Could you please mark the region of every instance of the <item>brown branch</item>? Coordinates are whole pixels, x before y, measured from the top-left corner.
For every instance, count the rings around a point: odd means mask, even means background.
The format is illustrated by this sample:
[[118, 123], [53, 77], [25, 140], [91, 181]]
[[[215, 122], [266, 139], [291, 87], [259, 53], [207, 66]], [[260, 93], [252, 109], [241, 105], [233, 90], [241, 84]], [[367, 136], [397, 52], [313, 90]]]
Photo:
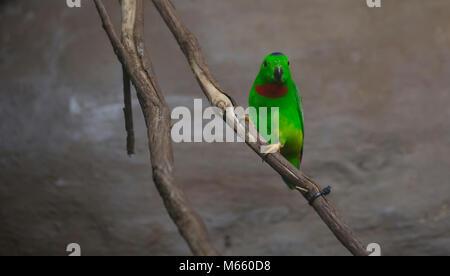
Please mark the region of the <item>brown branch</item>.
[[135, 153], [135, 139], [134, 132], [133, 115], [132, 111], [131, 90], [131, 84], [130, 79], [127, 73], [125, 68], [122, 69], [123, 79], [123, 85], [124, 107], [123, 109], [125, 122], [125, 129], [127, 133], [126, 144], [127, 154], [131, 156]]
[[143, 7], [142, 0], [122, 0], [122, 30], [125, 38], [122, 44], [115, 32], [108, 14], [101, 0], [94, 0], [105, 30], [110, 40], [115, 53], [122, 64], [136, 89], [138, 97], [144, 116], [147, 128], [148, 141], [154, 182], [173, 221], [195, 255], [217, 255], [217, 252], [210, 242], [208, 234], [203, 222], [191, 207], [184, 192], [176, 183], [174, 177], [173, 154], [170, 132], [170, 116], [169, 109], [156, 82], [156, 78], [153, 71], [146, 69], [146, 64], [151, 64], [147, 56], [144, 63], [144, 44], [142, 39], [143, 21]]
[[[127, 133], [126, 142], [126, 146], [127, 152], [129, 156], [133, 155], [135, 152], [135, 138], [134, 134], [133, 115], [132, 111], [131, 90], [131, 83], [130, 78], [124, 66], [122, 66], [123, 82], [124, 109], [123, 107], [125, 123], [125, 128]], [[122, 31], [122, 44], [126, 39], [126, 32]], [[119, 0], [119, 4], [122, 5], [122, 0]]]
[[[244, 118], [240, 118], [234, 113], [235, 101], [221, 90], [209, 70], [206, 64], [197, 39], [191, 31], [186, 26], [171, 2], [168, 0], [152, 0], [157, 9], [176, 39], [181, 49], [185, 55], [203, 91], [211, 103], [222, 110], [224, 116], [224, 120], [239, 134], [244, 132], [244, 138], [247, 144], [251, 148], [285, 179], [291, 184], [298, 187], [303, 196], [309, 201], [317, 192], [322, 191], [319, 186], [289, 163], [281, 154], [277, 153], [271, 154], [266, 157], [261, 153], [261, 146], [267, 145], [263, 138], [259, 135], [253, 125], [245, 122]], [[312, 206], [315, 210], [341, 243], [354, 255], [369, 255], [362, 243], [348, 225], [344, 223], [334, 207], [330, 203], [326, 198], [321, 196], [314, 201]]]

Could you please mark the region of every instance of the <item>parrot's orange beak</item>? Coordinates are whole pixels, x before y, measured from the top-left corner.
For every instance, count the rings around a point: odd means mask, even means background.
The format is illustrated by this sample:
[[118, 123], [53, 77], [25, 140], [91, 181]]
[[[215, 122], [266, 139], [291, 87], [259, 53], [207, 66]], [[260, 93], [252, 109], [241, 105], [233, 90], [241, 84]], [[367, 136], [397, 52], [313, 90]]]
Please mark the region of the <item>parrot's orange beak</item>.
[[278, 84], [281, 84], [282, 82], [283, 70], [281, 66], [277, 66], [275, 69], [274, 74], [274, 78]]

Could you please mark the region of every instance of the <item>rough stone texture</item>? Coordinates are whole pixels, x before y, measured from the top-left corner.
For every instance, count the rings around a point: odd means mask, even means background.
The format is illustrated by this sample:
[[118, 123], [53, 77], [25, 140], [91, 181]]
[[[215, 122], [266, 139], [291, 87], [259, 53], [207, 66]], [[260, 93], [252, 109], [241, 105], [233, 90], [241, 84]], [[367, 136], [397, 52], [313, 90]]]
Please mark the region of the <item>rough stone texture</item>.
[[[330, 197], [366, 243], [379, 242], [385, 255], [450, 254], [450, 138], [450, 51], [450, 2], [446, 0], [406, 0], [384, 1], [381, 9], [368, 9], [363, 0], [331, 1], [327, 0], [239, 1], [178, 0], [174, 3], [188, 25], [198, 37], [212, 71], [219, 82], [240, 104], [247, 104], [248, 92], [263, 57], [269, 52], [282, 51], [289, 56], [294, 77], [302, 92], [306, 121], [306, 142], [304, 170], [324, 186], [332, 184], [333, 191]], [[0, 1], [0, 119], [0, 255], [65, 255], [66, 244], [78, 242], [84, 255], [175, 255], [191, 254], [167, 214], [151, 179], [144, 126], [138, 103], [134, 101], [137, 153], [132, 159], [126, 156], [122, 101], [121, 68], [110, 46], [91, 1], [83, 1], [81, 9], [69, 9], [59, 0], [33, 1]], [[348, 254], [317, 216], [297, 193], [290, 192], [275, 174], [241, 143], [223, 144], [175, 144], [177, 178], [186, 190], [191, 202], [204, 219], [215, 244], [223, 254], [254, 255], [344, 255]], [[149, 49], [163, 90], [171, 107], [182, 105], [193, 107], [193, 98], [203, 97], [178, 46], [153, 7], [148, 4], [146, 29]], [[105, 1], [116, 22], [119, 18], [116, 1]]]

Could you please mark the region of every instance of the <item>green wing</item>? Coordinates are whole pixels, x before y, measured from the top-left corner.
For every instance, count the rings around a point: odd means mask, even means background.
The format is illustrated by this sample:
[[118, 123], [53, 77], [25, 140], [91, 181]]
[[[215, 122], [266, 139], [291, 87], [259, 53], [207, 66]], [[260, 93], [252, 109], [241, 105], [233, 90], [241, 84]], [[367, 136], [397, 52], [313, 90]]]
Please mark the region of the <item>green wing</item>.
[[[295, 86], [295, 94], [298, 108], [298, 112], [300, 117], [301, 124], [301, 128], [303, 135], [303, 142], [304, 140], [305, 135], [304, 124], [304, 120], [302, 103], [302, 99], [300, 95], [299, 91], [296, 85]], [[301, 162], [303, 157], [303, 153], [304, 147], [302, 146], [300, 158], [300, 164]]]
[[303, 112], [302, 101], [301, 97], [299, 93], [299, 91], [296, 85], [295, 86], [295, 93], [298, 109], [299, 114], [301, 122], [301, 126], [304, 136], [304, 119]]

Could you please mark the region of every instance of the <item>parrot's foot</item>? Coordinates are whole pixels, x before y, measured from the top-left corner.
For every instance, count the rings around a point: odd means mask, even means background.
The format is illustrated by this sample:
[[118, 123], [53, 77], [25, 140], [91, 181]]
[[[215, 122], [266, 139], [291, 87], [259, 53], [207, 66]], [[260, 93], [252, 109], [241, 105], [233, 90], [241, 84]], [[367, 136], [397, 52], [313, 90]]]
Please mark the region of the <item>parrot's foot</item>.
[[280, 152], [282, 147], [281, 143], [276, 143], [278, 144], [271, 144], [267, 146], [263, 146], [261, 147], [262, 153], [266, 156], [271, 153]]

